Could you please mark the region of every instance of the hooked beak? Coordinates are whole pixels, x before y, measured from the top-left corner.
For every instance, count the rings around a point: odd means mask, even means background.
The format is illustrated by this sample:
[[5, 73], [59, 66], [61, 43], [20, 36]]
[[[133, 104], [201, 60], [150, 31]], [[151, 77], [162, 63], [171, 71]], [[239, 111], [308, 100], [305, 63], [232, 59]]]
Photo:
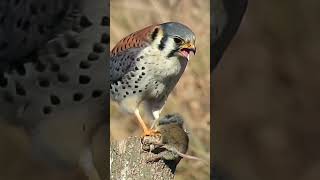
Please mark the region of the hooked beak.
[[193, 52], [194, 56], [196, 53], [196, 48], [194, 44], [195, 43], [190, 42], [186, 42], [188, 43], [182, 44], [180, 49], [182, 50], [180, 51], [185, 50], [189, 52]]
[[192, 52], [195, 56], [196, 52], [196, 48], [194, 44], [195, 43], [189, 42], [186, 43], [181, 45], [180, 48], [180, 53], [183, 57], [187, 58], [188, 61], [190, 57], [190, 52]]

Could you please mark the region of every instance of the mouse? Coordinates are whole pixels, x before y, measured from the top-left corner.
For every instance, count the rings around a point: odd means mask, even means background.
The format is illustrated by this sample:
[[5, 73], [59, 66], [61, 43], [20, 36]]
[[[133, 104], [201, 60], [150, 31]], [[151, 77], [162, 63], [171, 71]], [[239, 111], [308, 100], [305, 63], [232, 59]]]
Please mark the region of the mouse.
[[143, 150], [154, 154], [156, 155], [146, 161], [148, 162], [155, 162], [160, 160], [169, 161], [174, 161], [177, 165], [182, 158], [194, 160], [198, 160], [203, 161], [203, 160], [197, 157], [185, 154], [188, 150], [189, 140], [188, 134], [183, 127], [184, 123], [183, 117], [178, 114], [168, 114], [159, 120], [155, 127], [156, 131], [161, 132], [155, 136], [145, 136], [141, 138], [141, 146]]

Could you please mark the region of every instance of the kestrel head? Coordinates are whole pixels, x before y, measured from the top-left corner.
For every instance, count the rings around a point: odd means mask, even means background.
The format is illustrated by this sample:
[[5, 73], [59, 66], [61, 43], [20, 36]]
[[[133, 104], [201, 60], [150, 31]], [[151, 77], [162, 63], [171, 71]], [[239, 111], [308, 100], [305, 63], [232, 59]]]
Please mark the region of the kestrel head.
[[195, 39], [195, 35], [190, 28], [180, 23], [174, 22], [168, 22], [166, 23], [160, 24], [154, 28], [152, 33], [151, 34], [152, 44], [158, 46], [159, 50], [163, 52], [169, 58], [174, 56], [183, 58], [189, 60], [189, 57], [190, 53], [196, 54]]
[[119, 53], [131, 48], [144, 48], [151, 45], [152, 46], [162, 52], [160, 53], [168, 57], [168, 58], [175, 57], [184, 59], [189, 60], [190, 53], [195, 54], [196, 50], [195, 43], [195, 35], [190, 28], [180, 23], [176, 22], [169, 22], [161, 24], [152, 25], [142, 29], [129, 35], [124, 38], [115, 46], [111, 52], [111, 56], [115, 56]]

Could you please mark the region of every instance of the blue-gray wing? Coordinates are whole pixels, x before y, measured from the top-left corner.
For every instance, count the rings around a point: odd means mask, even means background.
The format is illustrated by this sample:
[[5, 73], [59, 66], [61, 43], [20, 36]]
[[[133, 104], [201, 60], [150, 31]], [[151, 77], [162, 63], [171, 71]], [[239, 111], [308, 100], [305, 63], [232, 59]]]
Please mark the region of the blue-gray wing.
[[139, 50], [137, 49], [133, 49], [129, 50], [121, 52], [114, 56], [110, 58], [109, 70], [110, 76], [110, 82], [111, 84], [121, 80], [124, 75], [127, 74], [134, 65], [133, 63], [135, 62], [136, 56]]

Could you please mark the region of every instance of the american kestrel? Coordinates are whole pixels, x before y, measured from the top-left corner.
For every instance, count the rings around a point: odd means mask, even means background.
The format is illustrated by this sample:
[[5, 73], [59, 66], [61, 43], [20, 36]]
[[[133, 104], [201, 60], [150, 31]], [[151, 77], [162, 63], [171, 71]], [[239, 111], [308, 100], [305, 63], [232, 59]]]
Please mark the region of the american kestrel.
[[143, 129], [145, 135], [151, 135], [157, 132], [153, 128], [157, 121], [154, 121], [150, 130], [140, 116], [139, 105], [144, 101], [146, 113], [150, 115], [153, 120], [157, 120], [162, 109], [166, 101], [168, 96], [182, 75], [188, 63], [191, 53], [195, 54], [196, 50], [195, 43], [196, 38], [191, 29], [181, 23], [173, 22], [168, 22], [162, 24], [152, 25], [131, 34], [119, 41], [111, 51], [110, 66], [110, 87], [111, 99], [117, 102], [121, 108], [130, 113], [134, 113]]

